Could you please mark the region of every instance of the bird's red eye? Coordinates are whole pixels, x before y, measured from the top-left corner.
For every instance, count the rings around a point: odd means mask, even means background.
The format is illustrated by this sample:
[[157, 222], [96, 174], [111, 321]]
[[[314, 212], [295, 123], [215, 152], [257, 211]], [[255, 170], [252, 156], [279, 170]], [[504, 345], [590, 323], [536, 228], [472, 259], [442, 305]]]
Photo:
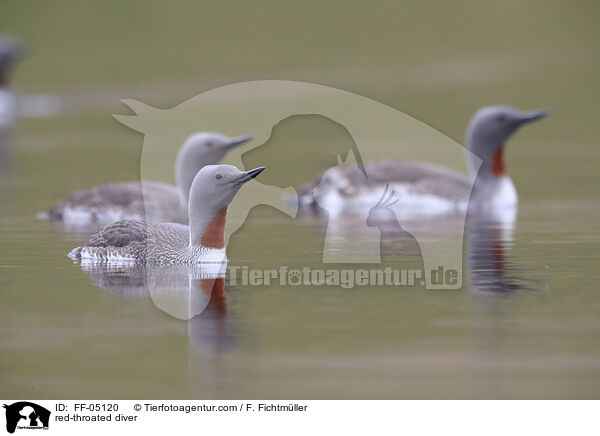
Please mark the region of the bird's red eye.
[[497, 117], [497, 121], [501, 123], [507, 122], [506, 121], [506, 116], [504, 115], [500, 115]]
[[210, 142], [210, 141], [206, 143], [206, 146], [210, 148], [211, 147], [213, 146], [213, 142]]
[[216, 179], [218, 180], [222, 179], [222, 175], [220, 174], [216, 174]]

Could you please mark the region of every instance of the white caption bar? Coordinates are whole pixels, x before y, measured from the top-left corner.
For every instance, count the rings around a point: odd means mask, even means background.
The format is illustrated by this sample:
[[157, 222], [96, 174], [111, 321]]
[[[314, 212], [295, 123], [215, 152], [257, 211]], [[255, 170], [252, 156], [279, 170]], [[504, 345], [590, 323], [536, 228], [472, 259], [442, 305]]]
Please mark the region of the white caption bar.
[[259, 432], [263, 435], [341, 434], [367, 434], [383, 429], [392, 434], [421, 435], [505, 435], [538, 434], [552, 435], [577, 434], [597, 434], [598, 401], [314, 401], [293, 400], [289, 401], [233, 400], [211, 401], [140, 400], [122, 401], [92, 401], [4, 400], [5, 409], [3, 424], [8, 432], [22, 436], [41, 434], [31, 431], [45, 429], [43, 435], [129, 435], [144, 432], [151, 434], [187, 434], [193, 431], [217, 431], [221, 434]]

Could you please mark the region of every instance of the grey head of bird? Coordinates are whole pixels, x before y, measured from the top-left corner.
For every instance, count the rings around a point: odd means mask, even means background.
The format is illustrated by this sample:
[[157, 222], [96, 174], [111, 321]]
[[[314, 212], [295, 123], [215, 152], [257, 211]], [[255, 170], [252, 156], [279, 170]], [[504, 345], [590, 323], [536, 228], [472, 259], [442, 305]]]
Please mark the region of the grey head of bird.
[[178, 188], [181, 205], [187, 207], [191, 185], [197, 174], [204, 166], [218, 164], [223, 158], [228, 151], [253, 139], [253, 136], [244, 136], [233, 138], [214, 132], [200, 132], [192, 134], [188, 137], [180, 149], [177, 156], [175, 168], [175, 177]]
[[191, 245], [202, 245], [220, 248], [223, 242], [223, 234], [228, 207], [233, 200], [243, 184], [258, 176], [266, 167], [260, 167], [244, 172], [232, 165], [207, 165], [202, 168], [194, 178], [190, 192], [189, 205], [190, 241]]
[[[466, 144], [469, 151], [474, 154], [483, 161], [484, 169], [498, 175], [504, 174], [504, 170], [501, 153], [505, 143], [521, 126], [540, 119], [548, 115], [549, 111], [545, 109], [541, 109], [524, 112], [509, 106], [487, 106], [480, 109], [472, 117], [467, 130]], [[472, 165], [470, 170], [474, 170], [476, 165]]]
[[9, 72], [16, 62], [23, 58], [25, 50], [24, 45], [20, 38], [13, 35], [4, 35], [0, 34], [0, 86], [6, 85], [8, 81]]

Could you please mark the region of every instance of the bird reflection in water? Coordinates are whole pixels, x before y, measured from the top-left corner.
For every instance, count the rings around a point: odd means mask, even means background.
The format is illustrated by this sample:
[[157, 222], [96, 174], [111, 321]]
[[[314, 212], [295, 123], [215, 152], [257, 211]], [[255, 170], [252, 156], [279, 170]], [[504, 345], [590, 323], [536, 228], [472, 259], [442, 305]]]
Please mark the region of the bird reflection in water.
[[476, 293], [510, 293], [521, 290], [531, 289], [531, 284], [519, 276], [519, 270], [509, 255], [514, 245], [514, 239], [513, 235], [517, 212], [513, 207], [486, 213], [469, 214], [466, 227], [467, 241], [467, 249], [466, 264], [471, 290]]
[[190, 344], [198, 353], [211, 355], [226, 352], [233, 349], [236, 343], [235, 337], [231, 332], [230, 321], [228, 317], [225, 290], [225, 281], [226, 263], [218, 264], [217, 263], [192, 265], [160, 266], [136, 264], [114, 264], [82, 263], [81, 268], [87, 273], [94, 284], [114, 294], [123, 296], [150, 297], [156, 307], [174, 317], [188, 322], [188, 335]]

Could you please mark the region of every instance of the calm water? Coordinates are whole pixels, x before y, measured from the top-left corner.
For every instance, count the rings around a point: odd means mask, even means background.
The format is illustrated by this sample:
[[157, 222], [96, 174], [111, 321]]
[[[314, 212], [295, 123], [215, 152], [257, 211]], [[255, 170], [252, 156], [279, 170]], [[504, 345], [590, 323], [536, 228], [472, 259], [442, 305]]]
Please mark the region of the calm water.
[[[600, 321], [600, 296], [595, 276], [600, 250], [600, 206], [595, 198], [574, 199], [564, 195], [542, 200], [523, 201], [514, 227], [485, 222], [470, 226], [465, 243], [465, 287], [455, 291], [428, 291], [421, 287], [359, 287], [352, 289], [324, 287], [226, 286], [222, 300], [216, 295], [202, 314], [189, 322], [172, 317], [193, 306], [186, 291], [203, 286], [188, 284], [188, 272], [163, 273], [151, 293], [143, 287], [143, 274], [126, 268], [109, 270], [82, 268], [65, 257], [67, 252], [86, 238], [87, 232], [64, 232], [60, 226], [36, 220], [34, 213], [64, 196], [74, 162], [90, 165], [89, 150], [60, 146], [18, 148], [15, 144], [10, 167], [2, 178], [2, 254], [0, 283], [2, 295], [3, 390], [9, 396], [20, 396], [25, 391], [36, 397], [307, 397], [334, 398], [563, 397], [596, 397], [600, 384]], [[326, 221], [309, 216], [291, 219], [267, 206], [255, 208], [245, 225], [233, 236], [229, 248], [230, 264], [267, 269], [283, 265], [320, 268]], [[422, 268], [418, 249], [391, 234], [382, 245], [383, 264], [401, 268]], [[90, 172], [73, 169], [79, 179], [74, 186], [91, 186], [102, 178], [116, 154], [97, 153]], [[117, 167], [116, 171], [126, 175], [130, 169]]]
[[[358, 4], [334, 6], [272, 8], [249, 10], [202, 5], [195, 11], [131, 3], [130, 13], [116, 14], [110, 1], [96, 6], [95, 15], [76, 3], [66, 11], [48, 7], [36, 14], [2, 5], [1, 25], [28, 38], [34, 50], [17, 77], [17, 86], [24, 94], [51, 93], [63, 102], [54, 114], [54, 98], [28, 101], [42, 106], [29, 113], [51, 117], [21, 119], [0, 179], [0, 345], [0, 390], [8, 398], [599, 398], [600, 389], [600, 288], [596, 278], [600, 256], [600, 137], [597, 130], [599, 52], [596, 4], [532, 4], [535, 19], [515, 0], [494, 8], [457, 1], [433, 15], [429, 6], [399, 10], [395, 2], [370, 11]], [[378, 100], [408, 113], [461, 143], [467, 120], [479, 106], [504, 102], [525, 109], [551, 107], [552, 116], [519, 132], [507, 146], [506, 164], [520, 195], [519, 215], [512, 226], [483, 222], [472, 226], [465, 238], [463, 288], [455, 291], [429, 291], [420, 286], [336, 288], [226, 285], [222, 294], [206, 299], [206, 283], [188, 270], [157, 274], [147, 271], [82, 269], [65, 255], [88, 237], [88, 231], [70, 231], [34, 217], [73, 191], [107, 182], [139, 179], [142, 136], [117, 123], [109, 114], [128, 112], [118, 99], [132, 97], [167, 108], [216, 85], [268, 77], [330, 84]], [[320, 267], [327, 221], [304, 216], [293, 219], [267, 206], [259, 206], [229, 242], [230, 265], [269, 269], [283, 265]], [[314, 116], [283, 121], [264, 146], [243, 157], [247, 168], [268, 164], [263, 181], [274, 184], [283, 174], [294, 187], [308, 181], [321, 170], [307, 157], [349, 140], [344, 128]], [[422, 268], [418, 247], [391, 231], [382, 248], [384, 265]], [[208, 305], [201, 315], [188, 322], [169, 315]], [[396, 143], [378, 144], [381, 156], [391, 155]], [[154, 277], [152, 290], [142, 287], [147, 275]], [[462, 169], [462, 161], [441, 162]], [[222, 23], [227, 22], [232, 33], [223, 34]], [[286, 147], [282, 156], [274, 154], [275, 147]], [[405, 152], [420, 151], [417, 142]]]

